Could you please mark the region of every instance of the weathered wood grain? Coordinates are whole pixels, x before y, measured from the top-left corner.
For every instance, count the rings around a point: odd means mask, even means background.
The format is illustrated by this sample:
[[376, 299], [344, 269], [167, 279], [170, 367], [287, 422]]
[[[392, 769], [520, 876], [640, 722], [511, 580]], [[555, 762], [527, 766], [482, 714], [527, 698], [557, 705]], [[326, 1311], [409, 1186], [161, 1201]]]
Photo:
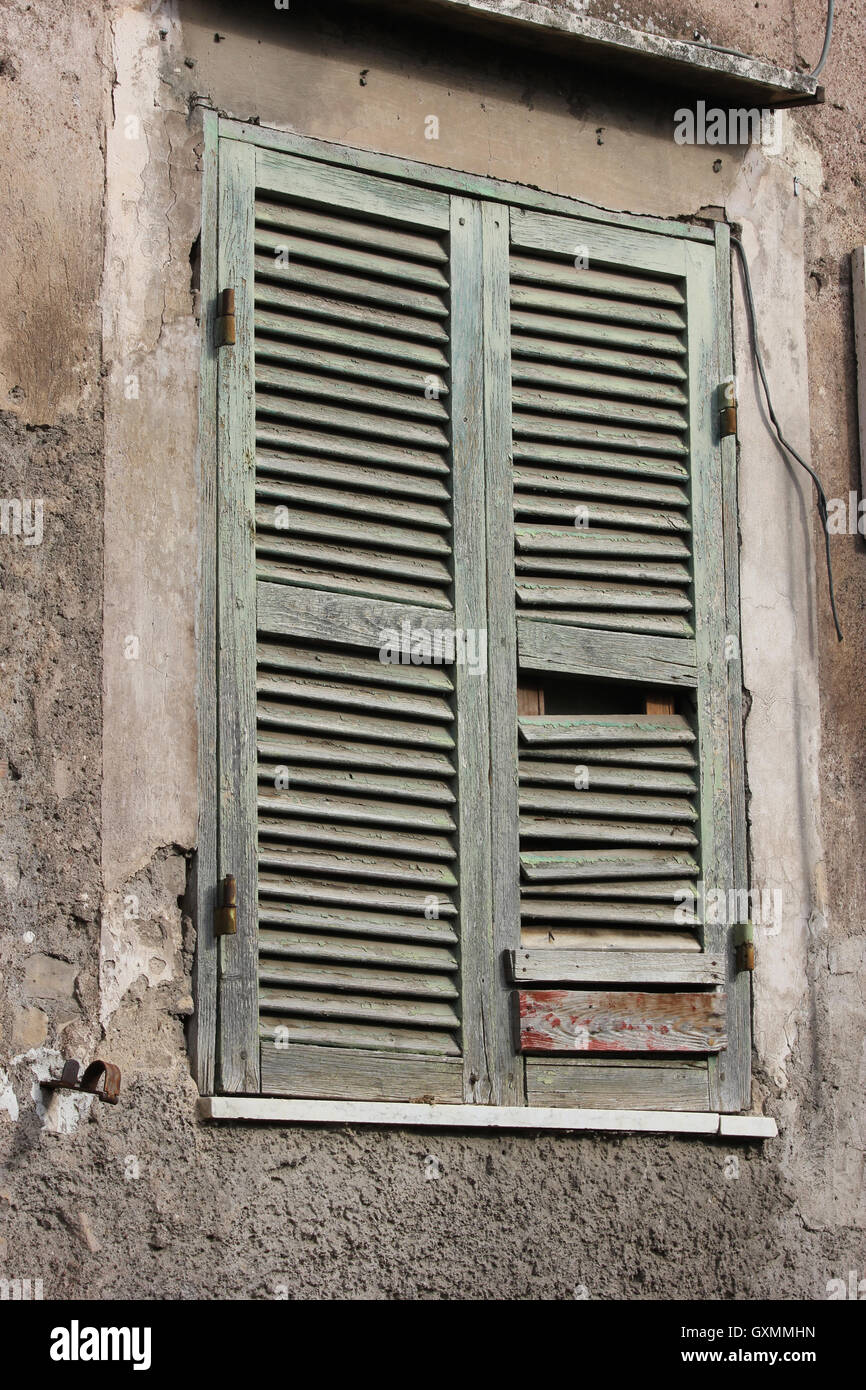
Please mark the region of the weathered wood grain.
[[725, 1047], [725, 997], [717, 993], [652, 993], [557, 990], [534, 991], [520, 990], [518, 994], [520, 1019], [520, 1044], [523, 1052], [588, 1052], [611, 1051], [644, 1052], [716, 1052]]
[[636, 681], [656, 681], [692, 687], [697, 683], [694, 641], [642, 634], [609, 632], [553, 624], [542, 624], [520, 616], [517, 621], [518, 652], [522, 669]]
[[268, 1095], [333, 1099], [400, 1100], [438, 1104], [460, 1104], [463, 1099], [463, 1064], [461, 1058], [429, 1057], [407, 1054], [394, 1054], [342, 1047], [336, 1062], [333, 1049], [295, 1042], [281, 1048], [264, 1040], [261, 1048], [263, 1093]]
[[546, 1059], [526, 1057], [527, 1105], [537, 1107], [560, 1106], [608, 1109], [652, 1109], [676, 1111], [705, 1111], [709, 1109], [707, 1063], [702, 1060], [651, 1065], [636, 1059], [627, 1063], [601, 1062], [596, 1059], [572, 1059], [567, 1062], [551, 1062]]
[[571, 950], [564, 948], [551, 947], [534, 949], [521, 948], [511, 956], [512, 979], [518, 984], [534, 984], [655, 985], [662, 984], [676, 986], [723, 984], [725, 976], [724, 957], [695, 952], [623, 950]]

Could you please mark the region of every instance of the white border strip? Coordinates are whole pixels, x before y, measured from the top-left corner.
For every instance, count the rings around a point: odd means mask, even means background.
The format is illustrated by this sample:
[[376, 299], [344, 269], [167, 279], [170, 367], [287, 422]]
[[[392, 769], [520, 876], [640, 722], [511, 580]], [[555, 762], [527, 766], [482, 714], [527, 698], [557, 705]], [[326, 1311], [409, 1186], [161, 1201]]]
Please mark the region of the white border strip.
[[581, 1131], [721, 1135], [731, 1138], [774, 1138], [779, 1133], [774, 1119], [760, 1116], [719, 1115], [713, 1112], [692, 1112], [457, 1105], [307, 1100], [247, 1097], [202, 1097], [199, 1102], [199, 1113], [203, 1119], [292, 1124], [356, 1124], [450, 1128]]

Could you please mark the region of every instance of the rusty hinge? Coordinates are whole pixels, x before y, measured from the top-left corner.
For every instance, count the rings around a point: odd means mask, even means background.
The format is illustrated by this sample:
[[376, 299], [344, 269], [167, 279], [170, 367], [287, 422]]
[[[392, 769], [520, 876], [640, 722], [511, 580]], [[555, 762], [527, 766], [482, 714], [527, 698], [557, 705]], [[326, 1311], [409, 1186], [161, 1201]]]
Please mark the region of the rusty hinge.
[[734, 931], [734, 942], [736, 950], [736, 967], [738, 972], [753, 972], [755, 968], [754, 928], [752, 922], [747, 922], [736, 925]]
[[221, 903], [214, 909], [214, 936], [219, 937], [237, 934], [237, 884], [234, 876], [229, 875], [224, 878], [221, 887]]
[[720, 438], [737, 435], [737, 403], [736, 378], [730, 378], [720, 384], [719, 391], [719, 434]]
[[215, 340], [217, 348], [235, 344], [235, 292], [233, 288], [228, 288], [221, 291], [218, 298], [217, 311], [217, 316], [215, 324]]

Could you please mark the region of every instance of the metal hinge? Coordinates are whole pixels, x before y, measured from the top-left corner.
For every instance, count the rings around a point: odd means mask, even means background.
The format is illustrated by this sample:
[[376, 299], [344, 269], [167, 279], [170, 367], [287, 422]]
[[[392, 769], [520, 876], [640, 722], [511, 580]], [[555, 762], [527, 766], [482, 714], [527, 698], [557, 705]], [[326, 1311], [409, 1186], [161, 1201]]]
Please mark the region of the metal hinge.
[[737, 435], [737, 401], [736, 378], [730, 378], [720, 384], [719, 391], [719, 434], [720, 438]]
[[218, 297], [217, 314], [215, 325], [215, 340], [217, 348], [235, 344], [235, 292], [233, 288], [228, 288], [221, 291]]
[[221, 903], [214, 909], [214, 936], [219, 937], [237, 934], [237, 884], [234, 876], [229, 875], [224, 878], [221, 887]]
[[736, 950], [736, 967], [738, 972], [753, 972], [755, 968], [754, 928], [751, 922], [737, 924], [734, 929], [734, 942]]

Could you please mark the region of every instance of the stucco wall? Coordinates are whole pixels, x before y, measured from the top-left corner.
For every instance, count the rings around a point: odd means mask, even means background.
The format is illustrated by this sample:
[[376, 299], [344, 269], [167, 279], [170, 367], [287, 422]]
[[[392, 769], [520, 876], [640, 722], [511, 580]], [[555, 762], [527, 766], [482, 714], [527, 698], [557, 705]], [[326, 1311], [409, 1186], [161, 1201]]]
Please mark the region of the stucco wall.
[[[784, 891], [782, 930], [758, 941], [755, 1102], [780, 1118], [780, 1140], [736, 1150], [713, 1141], [207, 1128], [196, 1120], [182, 1025], [190, 1010], [191, 931], [178, 906], [196, 833], [194, 672], [197, 565], [195, 460], [198, 312], [191, 262], [200, 214], [200, 103], [310, 135], [530, 184], [629, 211], [681, 216], [718, 206], [743, 227], [777, 407], [794, 441], [809, 441], [832, 497], [855, 485], [857, 435], [844, 257], [866, 230], [858, 179], [863, 175], [856, 21], [840, 26], [825, 80], [844, 102], [784, 116], [778, 152], [673, 146], [671, 100], [631, 85], [624, 91], [571, 63], [376, 18], [368, 7], [293, 4], [288, 12], [187, 0], [166, 6], [73, 2], [45, 43], [43, 4], [0, 6], [0, 96], [17, 136], [3, 153], [4, 301], [17, 307], [0, 325], [0, 493], [46, 497], [43, 546], [0, 549], [4, 602], [2, 727], [9, 770], [0, 782], [4, 999], [0, 1023], [0, 1200], [7, 1276], [43, 1276], [47, 1295], [197, 1297], [351, 1296], [484, 1297], [609, 1297], [823, 1297], [827, 1280], [863, 1266], [863, 902], [862, 719], [856, 698], [863, 631], [862, 539], [834, 539], [847, 641], [841, 653], [832, 644], [809, 497], [767, 435], [750, 365], [740, 293], [735, 291], [741, 430], [743, 637], [753, 882]], [[794, 66], [801, 47], [818, 57], [822, 5], [746, 7], [733, 25], [730, 7], [705, 2], [693, 24], [673, 5], [653, 20], [662, 33], [698, 31]], [[67, 1099], [44, 1108], [34, 1081], [66, 1055], [108, 1055], [124, 1069], [123, 1102], [115, 1109]], [[440, 141], [423, 138], [427, 114], [440, 117]]]

